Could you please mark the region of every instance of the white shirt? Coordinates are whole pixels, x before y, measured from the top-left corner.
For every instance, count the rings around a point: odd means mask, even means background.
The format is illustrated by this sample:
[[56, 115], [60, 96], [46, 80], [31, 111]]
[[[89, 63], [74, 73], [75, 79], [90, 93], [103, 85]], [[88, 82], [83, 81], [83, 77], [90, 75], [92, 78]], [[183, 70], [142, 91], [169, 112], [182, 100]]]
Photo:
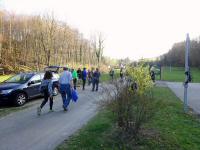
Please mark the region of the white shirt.
[[71, 80], [72, 80], [72, 76], [71, 72], [68, 71], [64, 71], [61, 75], [59, 79], [59, 83], [62, 84], [70, 84]]

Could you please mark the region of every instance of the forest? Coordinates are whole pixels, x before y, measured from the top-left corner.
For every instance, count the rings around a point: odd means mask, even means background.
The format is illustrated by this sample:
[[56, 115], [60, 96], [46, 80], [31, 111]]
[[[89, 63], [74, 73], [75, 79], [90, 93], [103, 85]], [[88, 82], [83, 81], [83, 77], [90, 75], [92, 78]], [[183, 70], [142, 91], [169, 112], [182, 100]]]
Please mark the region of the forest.
[[71, 27], [65, 22], [57, 21], [53, 15], [33, 16], [21, 15], [17, 15], [4, 11], [0, 11], [0, 66], [6, 70], [17, 72], [24, 71], [28, 69], [37, 71], [42, 70], [45, 66], [54, 65], [67, 65], [73, 67], [81, 65], [84, 66], [99, 66], [100, 63], [105, 64], [106, 62], [106, 57], [103, 57], [104, 41], [103, 34], [99, 33], [91, 35], [92, 39], [86, 39], [78, 30]]
[[[161, 65], [168, 66], [174, 66], [183, 67], [185, 63], [185, 41], [181, 41], [183, 42], [176, 43], [173, 45], [171, 49], [167, 53], [162, 55], [159, 60], [160, 60]], [[189, 63], [191, 67], [195, 67], [200, 68], [200, 37], [199, 37], [195, 39], [192, 39], [190, 42], [189, 60]]]

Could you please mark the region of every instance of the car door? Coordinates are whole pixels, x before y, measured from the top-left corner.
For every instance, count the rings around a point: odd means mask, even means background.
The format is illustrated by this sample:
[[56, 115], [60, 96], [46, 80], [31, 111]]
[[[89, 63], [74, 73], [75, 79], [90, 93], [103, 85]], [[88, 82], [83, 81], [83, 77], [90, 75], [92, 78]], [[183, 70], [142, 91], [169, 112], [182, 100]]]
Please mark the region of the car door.
[[37, 74], [33, 76], [30, 80], [28, 84], [27, 92], [29, 96], [29, 97], [33, 97], [38, 96], [40, 95], [40, 91], [39, 90], [41, 83], [41, 78], [40, 74]]

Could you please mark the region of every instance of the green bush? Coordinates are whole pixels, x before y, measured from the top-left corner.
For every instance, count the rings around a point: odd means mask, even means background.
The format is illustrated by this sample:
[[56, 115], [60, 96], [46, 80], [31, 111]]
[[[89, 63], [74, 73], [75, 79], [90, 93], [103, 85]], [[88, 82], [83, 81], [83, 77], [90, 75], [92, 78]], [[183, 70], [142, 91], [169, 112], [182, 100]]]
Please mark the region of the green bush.
[[[142, 125], [151, 119], [156, 109], [157, 104], [154, 100], [152, 93], [152, 90], [153, 84], [150, 78], [149, 74], [148, 69], [141, 66], [133, 68], [129, 68], [128, 67], [126, 80], [122, 81], [115, 81], [112, 86], [105, 88], [106, 96], [106, 97], [101, 106], [107, 107], [111, 109], [113, 113], [116, 123], [116, 131], [113, 137], [117, 137], [120, 142], [119, 143], [119, 147], [123, 146], [121, 147], [132, 148], [130, 147], [126, 147], [127, 145], [131, 146], [133, 144], [129, 144], [132, 143], [137, 142]], [[133, 82], [137, 84], [137, 89], [132, 88], [132, 87]]]

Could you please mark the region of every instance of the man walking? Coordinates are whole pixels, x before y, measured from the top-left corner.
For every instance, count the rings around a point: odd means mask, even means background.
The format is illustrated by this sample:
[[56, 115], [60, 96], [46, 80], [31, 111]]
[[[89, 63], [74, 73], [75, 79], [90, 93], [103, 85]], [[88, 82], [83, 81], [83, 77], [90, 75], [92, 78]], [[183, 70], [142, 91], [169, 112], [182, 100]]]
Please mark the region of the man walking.
[[121, 68], [120, 71], [120, 77], [122, 81], [124, 75], [123, 72], [123, 68]]
[[96, 91], [98, 91], [98, 87], [99, 83], [100, 73], [98, 68], [96, 68], [96, 70], [93, 75], [93, 80], [92, 78], [93, 82], [92, 80], [93, 87], [92, 85], [92, 91], [94, 91], [96, 85]]
[[112, 82], [113, 82], [114, 76], [114, 70], [113, 67], [110, 71], [110, 74]]
[[73, 88], [73, 82], [72, 82], [73, 80], [72, 75], [70, 71], [69, 72], [67, 67], [64, 67], [63, 70], [64, 70], [59, 79], [60, 92], [62, 97], [63, 103], [63, 107], [64, 111], [66, 111], [69, 109], [67, 108], [70, 102], [71, 98], [71, 88]]

